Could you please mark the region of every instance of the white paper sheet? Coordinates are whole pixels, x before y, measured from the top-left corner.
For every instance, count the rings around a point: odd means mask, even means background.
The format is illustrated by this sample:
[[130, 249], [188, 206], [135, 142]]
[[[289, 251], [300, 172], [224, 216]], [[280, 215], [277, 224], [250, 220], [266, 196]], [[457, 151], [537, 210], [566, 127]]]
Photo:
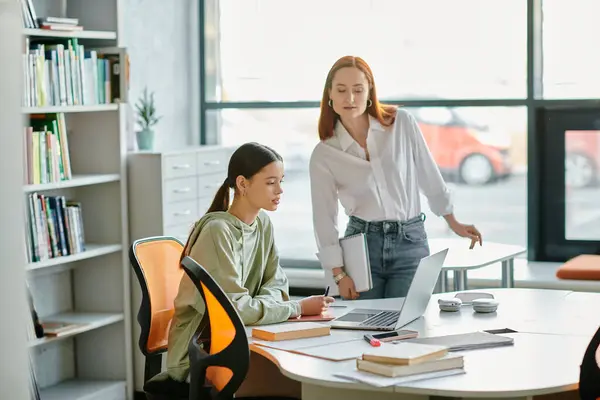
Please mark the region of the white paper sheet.
[[464, 374], [465, 370], [461, 368], [446, 370], [400, 377], [389, 377], [375, 374], [363, 371], [356, 370], [334, 374], [336, 377], [352, 381], [363, 383], [377, 387], [388, 387], [421, 380], [432, 379], [455, 375]]

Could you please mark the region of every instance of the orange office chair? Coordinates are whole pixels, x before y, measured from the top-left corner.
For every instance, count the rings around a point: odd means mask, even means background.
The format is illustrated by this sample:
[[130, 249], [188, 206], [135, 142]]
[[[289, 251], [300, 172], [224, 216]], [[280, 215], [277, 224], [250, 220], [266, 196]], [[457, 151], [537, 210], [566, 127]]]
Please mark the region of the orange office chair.
[[[186, 273], [195, 284], [205, 303], [206, 309], [203, 319], [190, 342], [188, 350], [190, 361], [190, 385], [189, 400], [197, 400], [206, 399], [207, 393], [206, 378], [210, 386], [210, 398], [214, 400], [231, 400], [243, 381], [248, 371], [250, 360], [250, 353], [248, 341], [244, 325], [239, 315], [227, 296], [206, 270], [190, 257], [184, 257], [181, 264]], [[292, 399], [281, 397], [243, 397], [247, 400], [253, 399], [288, 400]]]
[[[135, 240], [131, 246], [129, 253], [129, 259], [141, 287], [142, 298], [137, 317], [141, 330], [139, 341], [139, 348], [145, 357], [144, 386], [144, 391], [148, 399], [175, 398], [187, 398], [189, 385], [168, 379], [165, 371], [165, 379], [149, 385], [148, 381], [161, 373], [162, 354], [167, 351], [167, 347], [170, 324], [174, 314], [174, 300], [177, 294], [180, 281], [184, 273], [179, 263], [184, 245], [174, 237], [158, 236]], [[169, 393], [168, 397], [160, 396]]]
[[591, 340], [584, 355], [580, 368], [579, 397], [580, 395], [581, 400], [595, 400], [600, 399], [600, 327]]

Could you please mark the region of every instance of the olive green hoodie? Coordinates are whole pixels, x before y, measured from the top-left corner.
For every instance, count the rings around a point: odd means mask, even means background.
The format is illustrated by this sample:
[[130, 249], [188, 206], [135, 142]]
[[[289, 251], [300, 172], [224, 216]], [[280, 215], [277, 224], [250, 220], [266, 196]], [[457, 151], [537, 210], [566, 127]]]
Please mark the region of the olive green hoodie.
[[[202, 265], [226, 293], [242, 319], [244, 325], [256, 325], [282, 322], [293, 316], [299, 315], [301, 310], [298, 302], [290, 301], [288, 280], [279, 264], [279, 259], [274, 240], [273, 227], [266, 213], [262, 212], [250, 226], [228, 212], [211, 212], [202, 217], [196, 224], [189, 238], [189, 256]], [[189, 370], [188, 345], [203, 316], [205, 306], [201, 296], [188, 276], [184, 274], [175, 301], [175, 312], [169, 334], [167, 364], [169, 375], [174, 379], [181, 381], [186, 380]]]

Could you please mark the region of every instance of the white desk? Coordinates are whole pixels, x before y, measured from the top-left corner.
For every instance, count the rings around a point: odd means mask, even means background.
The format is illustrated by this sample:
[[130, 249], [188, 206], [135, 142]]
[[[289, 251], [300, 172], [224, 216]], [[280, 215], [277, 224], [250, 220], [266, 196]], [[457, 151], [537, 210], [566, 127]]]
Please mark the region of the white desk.
[[[510, 328], [519, 332], [512, 335], [516, 343], [512, 346], [463, 352], [466, 374], [409, 383], [397, 387], [378, 388], [332, 376], [336, 373], [355, 369], [355, 360], [335, 362], [250, 344], [252, 349], [278, 365], [282, 373], [302, 383], [302, 396], [304, 400], [329, 399], [355, 400], [375, 395], [377, 399], [413, 398], [408, 393], [418, 398], [434, 396], [473, 398], [517, 398], [576, 390], [578, 386], [580, 364], [587, 345], [600, 323], [600, 294], [531, 289], [489, 289], [501, 303], [496, 314], [476, 314], [468, 306], [458, 313], [442, 313], [437, 306], [437, 298], [448, 294], [434, 295], [424, 316], [406, 327], [420, 331], [420, 337], [493, 329]], [[334, 314], [343, 314], [353, 307], [393, 309], [397, 299], [338, 301], [336, 305], [348, 305], [348, 308], [331, 308]], [[363, 332], [332, 330], [333, 335], [362, 337]]]
[[440, 283], [439, 292], [446, 292], [450, 291], [447, 281], [447, 271], [453, 271], [454, 290], [461, 291], [467, 289], [467, 270], [480, 268], [497, 263], [501, 263], [502, 273], [502, 282], [501, 287], [506, 288], [510, 288], [514, 287], [514, 258], [526, 252], [526, 249], [520, 246], [503, 244], [484, 241], [481, 247], [478, 243], [473, 249], [469, 249], [470, 241], [466, 239], [453, 238], [451, 239], [429, 239], [429, 243], [431, 254], [449, 247], [449, 251], [444, 264], [440, 279]]

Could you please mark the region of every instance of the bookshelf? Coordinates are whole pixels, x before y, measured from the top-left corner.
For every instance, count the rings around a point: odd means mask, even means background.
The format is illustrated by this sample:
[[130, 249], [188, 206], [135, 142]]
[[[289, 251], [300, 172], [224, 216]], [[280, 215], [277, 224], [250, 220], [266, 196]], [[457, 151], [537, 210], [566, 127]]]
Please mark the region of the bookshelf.
[[23, 190], [27, 281], [40, 321], [70, 324], [70, 328], [58, 335], [30, 339], [28, 344], [41, 400], [68, 399], [78, 400], [133, 399], [132, 322], [130, 300], [130, 268], [126, 252], [129, 246], [126, 156], [127, 87], [127, 51], [121, 44], [118, 29], [122, 0], [21, 0], [28, 7], [32, 6], [37, 17], [60, 16], [65, 4], [67, 17], [76, 19], [77, 30], [41, 29], [42, 21], [23, 17], [23, 100], [21, 110], [24, 118], [23, 143], [24, 163]]

